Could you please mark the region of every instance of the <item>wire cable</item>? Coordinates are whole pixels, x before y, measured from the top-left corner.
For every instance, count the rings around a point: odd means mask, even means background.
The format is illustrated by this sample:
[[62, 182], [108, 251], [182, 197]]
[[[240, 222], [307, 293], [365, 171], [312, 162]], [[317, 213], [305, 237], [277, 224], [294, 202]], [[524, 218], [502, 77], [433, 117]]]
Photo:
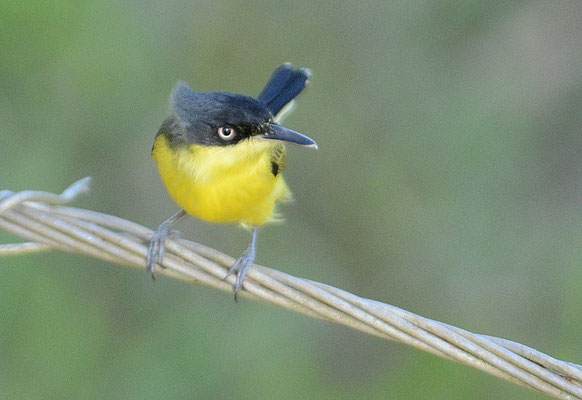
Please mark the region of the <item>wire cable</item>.
[[[447, 359], [473, 367], [505, 380], [560, 399], [582, 398], [582, 365], [558, 360], [527, 346], [504, 339], [472, 333], [457, 327], [429, 319], [391, 305], [360, 297], [329, 285], [292, 276], [270, 268], [255, 265], [249, 272], [240, 296], [276, 305], [320, 319], [346, 326], [379, 337], [400, 342]], [[6, 190], [0, 192], [0, 228], [30, 242], [0, 245], [0, 257], [55, 250], [78, 253], [114, 263], [144, 269], [148, 245], [153, 231], [131, 221], [94, 211], [62, 206], [89, 190], [91, 178], [84, 178], [70, 185], [61, 195], [38, 191], [11, 192]], [[232, 293], [235, 277], [223, 278], [235, 259], [209, 247], [182, 239], [169, 238], [166, 242], [166, 252], [159, 273]]]

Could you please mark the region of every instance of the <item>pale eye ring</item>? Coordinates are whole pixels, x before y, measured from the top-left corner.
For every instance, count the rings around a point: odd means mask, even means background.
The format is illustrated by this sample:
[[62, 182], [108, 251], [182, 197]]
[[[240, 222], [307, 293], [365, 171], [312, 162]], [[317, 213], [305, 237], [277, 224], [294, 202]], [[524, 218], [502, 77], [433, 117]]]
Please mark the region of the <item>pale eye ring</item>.
[[224, 126], [218, 128], [217, 132], [220, 138], [224, 140], [232, 140], [236, 135], [236, 130], [233, 128], [228, 126]]

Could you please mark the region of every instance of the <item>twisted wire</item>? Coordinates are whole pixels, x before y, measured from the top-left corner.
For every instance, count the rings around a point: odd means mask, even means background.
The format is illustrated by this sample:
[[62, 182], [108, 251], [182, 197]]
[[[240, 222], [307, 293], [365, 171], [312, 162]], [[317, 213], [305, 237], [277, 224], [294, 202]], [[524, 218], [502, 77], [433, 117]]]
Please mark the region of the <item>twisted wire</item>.
[[[280, 306], [312, 317], [347, 326], [385, 339], [397, 341], [450, 360], [473, 367], [510, 382], [561, 399], [582, 398], [582, 365], [559, 360], [524, 345], [504, 339], [474, 333], [440, 322], [432, 320], [394, 306], [361, 297], [328, 285], [292, 276], [270, 268], [256, 266], [249, 271], [241, 296]], [[83, 254], [110, 262], [144, 269], [148, 242], [154, 232], [138, 224], [113, 216], [89, 210], [62, 206], [88, 190], [92, 179], [84, 178], [74, 183], [60, 195], [37, 191], [14, 192], [0, 191], [0, 228], [31, 242], [0, 245], [0, 256], [4, 256], [56, 250]], [[182, 239], [168, 239], [160, 274], [232, 292], [235, 276], [223, 279], [235, 259], [209, 247]]]

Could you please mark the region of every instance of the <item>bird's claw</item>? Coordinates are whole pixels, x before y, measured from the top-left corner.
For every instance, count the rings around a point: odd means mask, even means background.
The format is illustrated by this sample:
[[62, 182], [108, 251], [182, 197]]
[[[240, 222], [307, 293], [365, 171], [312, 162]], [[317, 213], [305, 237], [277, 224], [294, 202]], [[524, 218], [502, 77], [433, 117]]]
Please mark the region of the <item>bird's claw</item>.
[[160, 226], [154, 233], [151, 238], [146, 258], [146, 271], [151, 274], [153, 280], [156, 280], [156, 268], [158, 265], [163, 268], [162, 262], [165, 252], [165, 242], [167, 238], [179, 236], [180, 232], [176, 230], [169, 230], [164, 226]]
[[231, 275], [236, 274], [236, 280], [233, 288], [234, 292], [234, 298], [236, 303], [238, 300], [238, 292], [243, 289], [243, 284], [249, 269], [253, 265], [255, 257], [255, 253], [254, 248], [249, 248], [244, 251], [240, 258], [238, 258], [231, 268], [227, 271], [226, 276], [222, 279], [225, 280]]
[[165, 251], [164, 241], [168, 237], [167, 233], [159, 230], [153, 233], [147, 253], [146, 262], [146, 271], [151, 274], [153, 280], [155, 280], [156, 265], [161, 264]]

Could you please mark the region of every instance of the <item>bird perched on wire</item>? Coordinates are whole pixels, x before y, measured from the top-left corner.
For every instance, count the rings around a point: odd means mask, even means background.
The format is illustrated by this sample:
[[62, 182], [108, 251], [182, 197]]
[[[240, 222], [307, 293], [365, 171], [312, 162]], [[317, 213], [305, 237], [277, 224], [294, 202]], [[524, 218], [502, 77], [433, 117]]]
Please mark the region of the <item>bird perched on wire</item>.
[[182, 81], [176, 85], [170, 96], [170, 115], [163, 123], [156, 135], [152, 151], [152, 155], [157, 164], [162, 179], [171, 197], [182, 209], [160, 225], [152, 237], [146, 260], [147, 270], [154, 276], [156, 265], [163, 258], [165, 241], [174, 223], [187, 213], [208, 222], [225, 223], [237, 223], [252, 230], [252, 238], [249, 246], [229, 270], [225, 278], [232, 274], [237, 273], [234, 289], [236, 301], [237, 293], [242, 289], [245, 276], [255, 260], [258, 228], [274, 218], [276, 204], [290, 199], [291, 193], [282, 176], [286, 163], [286, 142], [306, 147], [317, 148], [316, 143], [308, 137], [279, 125], [282, 114], [290, 109], [294, 98], [304, 89], [311, 75], [310, 70], [304, 68], [296, 69], [287, 62], [274, 71], [258, 98], [226, 92], [194, 92]]

